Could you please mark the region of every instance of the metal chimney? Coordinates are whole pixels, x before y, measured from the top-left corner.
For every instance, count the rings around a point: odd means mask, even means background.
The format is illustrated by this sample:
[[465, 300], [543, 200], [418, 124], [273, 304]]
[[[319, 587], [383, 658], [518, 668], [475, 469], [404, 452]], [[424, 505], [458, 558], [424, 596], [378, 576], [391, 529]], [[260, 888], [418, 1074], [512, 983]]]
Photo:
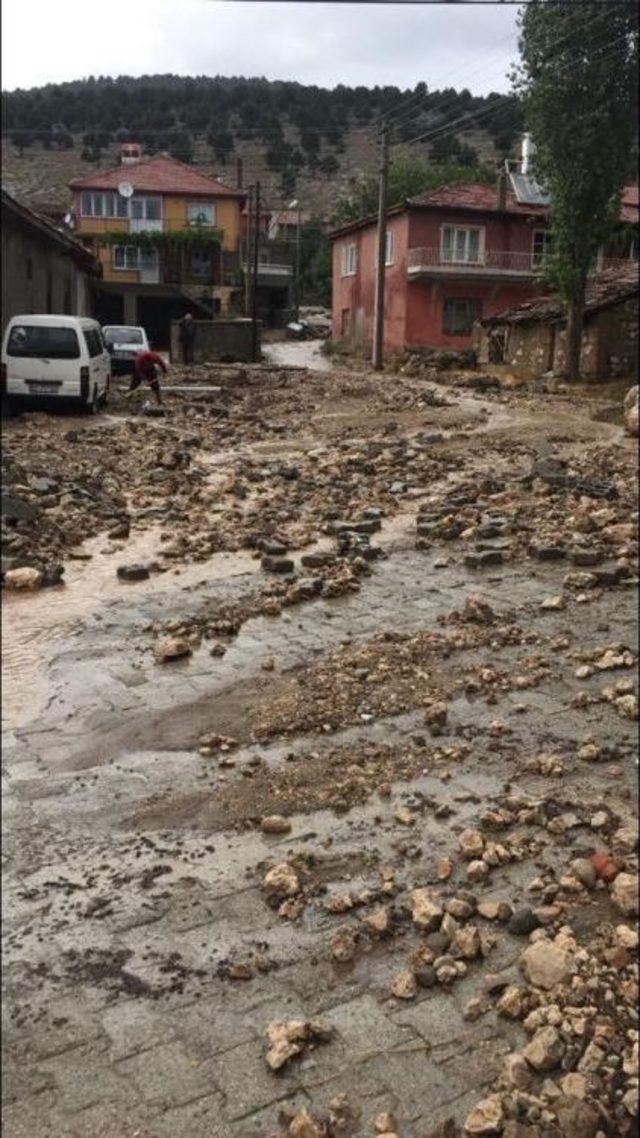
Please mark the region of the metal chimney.
[[536, 151], [535, 145], [530, 132], [525, 132], [522, 137], [521, 150], [521, 173], [527, 175], [531, 173], [532, 161]]

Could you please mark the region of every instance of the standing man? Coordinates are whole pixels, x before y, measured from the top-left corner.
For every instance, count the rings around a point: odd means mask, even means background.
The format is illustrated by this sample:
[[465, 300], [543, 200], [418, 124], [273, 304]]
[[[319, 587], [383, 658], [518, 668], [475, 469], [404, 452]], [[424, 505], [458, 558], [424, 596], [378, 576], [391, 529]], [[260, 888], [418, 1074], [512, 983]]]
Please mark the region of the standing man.
[[134, 365], [134, 370], [128, 395], [138, 388], [145, 380], [154, 394], [157, 403], [161, 406], [162, 402], [158, 372], [159, 367], [165, 375], [168, 370], [164, 359], [156, 352], [150, 350], [137, 353]]
[[194, 364], [194, 345], [196, 330], [192, 315], [189, 311], [180, 322], [180, 342], [182, 351], [184, 365]]

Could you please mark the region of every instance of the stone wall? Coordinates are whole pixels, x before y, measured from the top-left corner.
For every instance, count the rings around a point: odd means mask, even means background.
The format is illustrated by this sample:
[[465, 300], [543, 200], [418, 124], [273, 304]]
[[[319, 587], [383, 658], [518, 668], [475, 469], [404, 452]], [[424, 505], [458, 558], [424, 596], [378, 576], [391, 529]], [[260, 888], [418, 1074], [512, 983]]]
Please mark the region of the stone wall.
[[[638, 306], [636, 297], [602, 311], [586, 322], [583, 337], [581, 360], [582, 377], [587, 380], [597, 381], [613, 378], [633, 378], [638, 372]], [[491, 336], [502, 329], [506, 330], [506, 343], [503, 362], [524, 379], [536, 378], [550, 371], [562, 375], [566, 359], [566, 328], [550, 323], [532, 324], [506, 324], [495, 329], [481, 328], [475, 332], [479, 365], [495, 362], [490, 359]]]
[[3, 212], [2, 243], [2, 331], [13, 316], [27, 314], [45, 314], [49, 313], [87, 316], [92, 314], [92, 293], [88, 274], [78, 266], [71, 256], [67, 255], [52, 242], [41, 236], [37, 230], [30, 231], [15, 223], [8, 210]]
[[[195, 330], [194, 355], [194, 364], [219, 361], [228, 362], [252, 362], [252, 325], [250, 319], [238, 319], [194, 320]], [[172, 363], [181, 363], [183, 358], [179, 338], [179, 321], [171, 321], [171, 340], [170, 357]], [[260, 324], [258, 330], [258, 352], [260, 349]]]

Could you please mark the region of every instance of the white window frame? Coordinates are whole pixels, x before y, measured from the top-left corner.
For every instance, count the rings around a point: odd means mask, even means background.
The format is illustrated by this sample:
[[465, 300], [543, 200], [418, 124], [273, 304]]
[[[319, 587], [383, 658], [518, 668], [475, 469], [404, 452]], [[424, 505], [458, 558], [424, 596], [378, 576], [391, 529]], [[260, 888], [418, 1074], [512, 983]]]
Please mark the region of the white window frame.
[[[163, 218], [163, 203], [161, 195], [136, 195], [129, 200], [129, 217], [133, 220], [144, 220], [161, 221]], [[159, 212], [157, 217], [149, 218], [149, 203], [159, 207]], [[134, 207], [141, 206], [141, 211], [139, 216], [134, 213]]]
[[[115, 271], [134, 271], [138, 272], [145, 268], [149, 268], [149, 261], [153, 261], [155, 268], [159, 263], [158, 248], [151, 247], [144, 249], [140, 246], [136, 245], [128, 245], [123, 241], [123, 245], [113, 245], [112, 266]], [[123, 264], [117, 264], [117, 254], [121, 249], [123, 252]], [[126, 252], [133, 250], [136, 257], [128, 257]], [[145, 264], [145, 258], [149, 259]]]
[[[440, 235], [440, 258], [442, 264], [461, 264], [480, 265], [484, 263], [485, 251], [485, 228], [478, 226], [462, 226], [448, 223], [441, 226]], [[476, 259], [470, 259], [468, 255], [470, 233], [478, 233], [478, 254]], [[451, 247], [453, 255], [445, 258], [445, 231], [451, 231], [452, 235]], [[464, 249], [465, 255], [461, 258], [455, 256], [458, 240], [458, 234], [464, 234]]]
[[341, 274], [344, 277], [357, 275], [357, 266], [358, 262], [357, 251], [357, 245], [354, 241], [342, 245]]
[[[115, 191], [99, 191], [87, 190], [81, 192], [81, 217], [126, 220], [128, 216], [128, 202]], [[90, 199], [89, 209], [87, 210], [88, 199]]]
[[[534, 229], [532, 233], [531, 258], [533, 267], [540, 267], [544, 262], [545, 257], [551, 249], [552, 243], [552, 235], [548, 229]], [[537, 236], [542, 236], [544, 239], [543, 244], [545, 247], [540, 255], [536, 254], [535, 244]]]
[[395, 261], [395, 232], [387, 230], [385, 237], [385, 266], [392, 266]]
[[[207, 227], [214, 227], [216, 223], [216, 216], [215, 203], [211, 201], [188, 201], [186, 206], [187, 220], [187, 224], [191, 226], [199, 225]], [[209, 213], [209, 219], [202, 221], [198, 221], [198, 214]]]

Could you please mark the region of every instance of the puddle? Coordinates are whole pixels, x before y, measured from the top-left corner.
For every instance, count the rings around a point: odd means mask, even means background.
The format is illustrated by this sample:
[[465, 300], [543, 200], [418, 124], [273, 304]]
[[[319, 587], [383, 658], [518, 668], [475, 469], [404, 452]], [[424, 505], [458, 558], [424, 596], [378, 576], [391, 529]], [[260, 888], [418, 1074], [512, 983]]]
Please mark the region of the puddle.
[[116, 546], [104, 534], [88, 540], [82, 546], [92, 557], [86, 561], [66, 561], [65, 586], [44, 589], [34, 594], [2, 592], [2, 632], [3, 642], [2, 665], [2, 729], [13, 729], [44, 710], [48, 697], [46, 668], [55, 648], [68, 634], [75, 623], [122, 597], [145, 596], [192, 586], [204, 581], [221, 580], [258, 571], [257, 561], [248, 553], [217, 552], [204, 562], [176, 566], [140, 582], [121, 582], [116, 575], [117, 567], [122, 564], [145, 563], [155, 560], [162, 550], [160, 525], [139, 532], [133, 531], [127, 542]]
[[277, 366], [298, 367], [320, 372], [330, 372], [332, 368], [330, 359], [323, 354], [322, 347], [325, 341], [321, 340], [310, 340], [306, 341], [281, 341], [263, 345], [262, 351], [265, 358], [268, 362]]

